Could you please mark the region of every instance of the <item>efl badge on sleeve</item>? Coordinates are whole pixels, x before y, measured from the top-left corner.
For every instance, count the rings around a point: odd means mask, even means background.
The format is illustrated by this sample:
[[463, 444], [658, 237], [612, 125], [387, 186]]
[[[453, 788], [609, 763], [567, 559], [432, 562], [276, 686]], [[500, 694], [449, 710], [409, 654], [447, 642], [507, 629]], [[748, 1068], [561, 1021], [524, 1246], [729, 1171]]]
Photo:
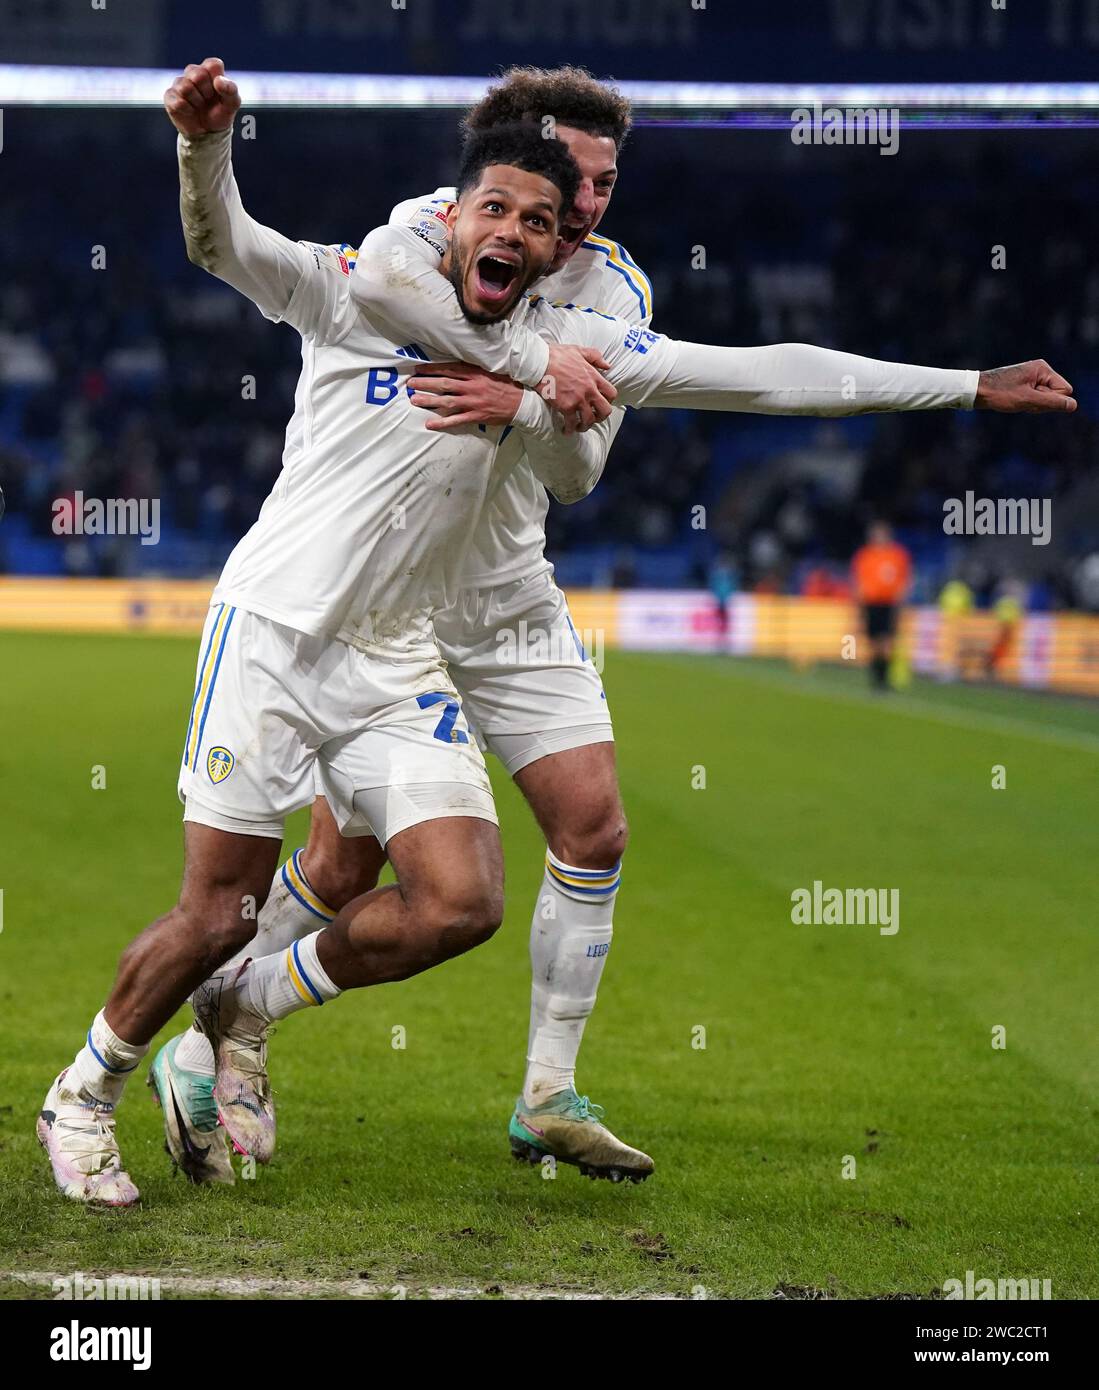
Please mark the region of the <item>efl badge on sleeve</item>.
[[220, 783], [230, 775], [235, 765], [234, 755], [226, 748], [218, 746], [211, 749], [208, 755], [207, 762], [208, 775], [214, 784]]

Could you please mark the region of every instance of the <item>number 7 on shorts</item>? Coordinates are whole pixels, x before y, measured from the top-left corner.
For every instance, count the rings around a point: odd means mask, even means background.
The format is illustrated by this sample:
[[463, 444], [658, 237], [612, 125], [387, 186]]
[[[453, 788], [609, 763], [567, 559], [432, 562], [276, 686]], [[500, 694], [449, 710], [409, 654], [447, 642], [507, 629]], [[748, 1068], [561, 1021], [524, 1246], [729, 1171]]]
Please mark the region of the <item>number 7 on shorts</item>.
[[417, 704], [424, 709], [443, 703], [444, 711], [434, 731], [434, 737], [444, 742], [465, 744], [469, 742], [469, 736], [464, 732], [453, 728], [461, 705], [457, 699], [443, 692], [434, 692], [417, 696]]

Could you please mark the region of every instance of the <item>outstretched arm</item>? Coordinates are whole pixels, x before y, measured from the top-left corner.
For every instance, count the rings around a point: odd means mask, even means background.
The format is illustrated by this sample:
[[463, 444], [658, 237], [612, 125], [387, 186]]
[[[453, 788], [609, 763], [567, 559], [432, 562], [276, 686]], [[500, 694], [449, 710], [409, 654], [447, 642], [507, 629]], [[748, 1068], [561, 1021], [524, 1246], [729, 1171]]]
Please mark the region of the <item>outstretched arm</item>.
[[749, 348], [730, 348], [671, 341], [666, 355], [667, 371], [636, 403], [654, 407], [669, 406], [765, 414], [843, 416], [873, 412], [972, 407], [979, 373], [891, 363], [802, 344], [786, 344]]
[[1006, 412], [1070, 412], [1076, 408], [1071, 385], [1041, 360], [984, 372], [944, 369], [883, 361], [803, 344], [786, 344], [748, 348], [719, 347], [671, 340], [625, 323], [573, 312], [573, 321], [543, 318], [547, 333], [597, 345], [611, 364], [608, 373], [626, 404], [791, 415], [842, 416], [874, 412], [980, 408]]
[[[733, 349], [676, 342], [675, 364], [655, 391], [634, 401], [637, 405], [738, 411], [769, 414], [831, 416], [950, 408], [991, 410], [1008, 413], [1071, 413], [1078, 407], [1070, 384], [1041, 360], [980, 372], [931, 368], [886, 362], [798, 344], [756, 349]], [[585, 434], [561, 435], [552, 410], [534, 393], [526, 390], [514, 423], [523, 430], [527, 456], [537, 477], [561, 503], [580, 501], [598, 482], [625, 411], [616, 406], [611, 417]]]

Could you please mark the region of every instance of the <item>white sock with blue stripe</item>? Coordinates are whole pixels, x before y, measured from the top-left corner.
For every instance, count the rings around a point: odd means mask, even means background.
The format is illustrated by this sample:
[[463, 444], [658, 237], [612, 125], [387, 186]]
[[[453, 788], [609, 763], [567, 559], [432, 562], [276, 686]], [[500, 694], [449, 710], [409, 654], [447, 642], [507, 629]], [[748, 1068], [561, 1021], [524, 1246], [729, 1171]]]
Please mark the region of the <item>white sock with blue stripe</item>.
[[148, 1049], [148, 1044], [137, 1045], [126, 1043], [116, 1035], [107, 1023], [102, 1009], [94, 1019], [84, 1046], [77, 1055], [62, 1084], [64, 1090], [72, 1092], [81, 1103], [97, 1102], [114, 1106], [119, 1102], [127, 1078], [137, 1067]]
[[245, 990], [250, 1009], [268, 1021], [274, 1022], [303, 1008], [320, 1005], [343, 992], [329, 978], [320, 963], [316, 951], [318, 931], [295, 942], [285, 950], [253, 961], [241, 979], [238, 988]]
[[[222, 967], [223, 971], [240, 966], [250, 959], [257, 963], [267, 956], [274, 961], [297, 942], [334, 919], [336, 911], [323, 902], [313, 890], [301, 865], [303, 849], [299, 847], [276, 872], [266, 903], [258, 915], [256, 935]], [[175, 1054], [176, 1065], [207, 1077], [215, 1075], [215, 1061], [212, 1048], [205, 1034], [193, 1027], [187, 1031]], [[292, 998], [301, 998], [295, 990]], [[296, 1007], [306, 1007], [304, 1001]]]
[[545, 875], [533, 917], [530, 942], [532, 989], [526, 1077], [523, 1090], [524, 1102], [533, 1107], [574, 1086], [576, 1060], [585, 1026], [595, 1004], [600, 979], [611, 942], [614, 901], [620, 881], [620, 863], [607, 870], [579, 869], [565, 864], [547, 849]]
[[303, 849], [298, 848], [276, 872], [266, 903], [258, 915], [256, 935], [222, 969], [243, 964], [246, 959], [257, 959], [286, 949], [297, 941], [331, 922], [337, 911], [322, 901], [312, 888], [302, 868]]

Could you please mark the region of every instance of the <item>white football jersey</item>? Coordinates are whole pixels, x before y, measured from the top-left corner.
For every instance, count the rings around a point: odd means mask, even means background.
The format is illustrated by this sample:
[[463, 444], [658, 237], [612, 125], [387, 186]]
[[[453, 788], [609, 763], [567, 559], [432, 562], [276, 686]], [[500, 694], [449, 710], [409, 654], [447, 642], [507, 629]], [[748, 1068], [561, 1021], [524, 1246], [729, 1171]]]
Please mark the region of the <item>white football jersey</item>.
[[[559, 301], [535, 293], [523, 297], [507, 320], [481, 327], [468, 324], [437, 266], [435, 250], [422, 247], [441, 225], [437, 207], [429, 207], [423, 225], [386, 226], [367, 235], [368, 258], [353, 276], [353, 248], [292, 242], [246, 215], [232, 175], [229, 131], [190, 140], [180, 135], [181, 210], [190, 258], [249, 297], [270, 320], [291, 323], [302, 336], [302, 366], [279, 477], [253, 526], [232, 551], [214, 597], [307, 634], [337, 637], [391, 661], [435, 651], [431, 618], [471, 584], [470, 546], [475, 543], [490, 585], [548, 568], [541, 553], [546, 494], [532, 476], [511, 492], [511, 472], [524, 457], [558, 496], [583, 496], [597, 479], [625, 405], [821, 415], [972, 406], [979, 374], [876, 361], [794, 343], [747, 349], [672, 342], [640, 324], [648, 309], [647, 286], [618, 246], [590, 237], [560, 276], [541, 282]], [[600, 350], [619, 394], [611, 418], [566, 444], [556, 434], [552, 410], [529, 388], [510, 426], [428, 430], [426, 411], [411, 404], [406, 381], [420, 362], [467, 357], [533, 387], [541, 379], [554, 341]], [[612, 287], [626, 301], [620, 318], [583, 303]]]
[[254, 524], [230, 554], [215, 592], [215, 600], [244, 608], [305, 633], [335, 635], [361, 648], [418, 651], [433, 642], [430, 617], [455, 591], [457, 573], [496, 467], [510, 466], [519, 455], [518, 437], [497, 459], [502, 430], [473, 427], [441, 434], [426, 430], [425, 412], [410, 405], [404, 382], [430, 354], [418, 344], [392, 342], [352, 303], [347, 289], [354, 249], [301, 243], [302, 275], [284, 312], [266, 316], [292, 324], [302, 335], [302, 367], [284, 447], [282, 471]]
[[[548, 494], [523, 458], [505, 477], [484, 511], [475, 532], [462, 575], [463, 587], [487, 588], [553, 570], [544, 555]], [[639, 326], [649, 326], [652, 314], [651, 287], [648, 280], [621, 245], [591, 233], [561, 270], [538, 281], [535, 289], [551, 301], [559, 300], [591, 307]], [[446, 232], [440, 216], [455, 199], [455, 188], [441, 188], [429, 196], [404, 201], [393, 209], [389, 223], [410, 227], [441, 255], [446, 251]]]
[[[496, 501], [523, 454], [523, 435], [518, 428], [473, 426], [445, 432], [428, 431], [425, 411], [412, 405], [404, 382], [422, 361], [441, 359], [418, 342], [397, 343], [350, 298], [349, 281], [356, 254], [351, 247], [298, 243], [301, 275], [283, 312], [264, 311], [267, 317], [292, 324], [302, 334], [302, 367], [284, 448], [282, 472], [253, 525], [227, 559], [214, 600], [241, 607], [305, 633], [334, 635], [360, 648], [420, 654], [432, 642], [431, 615], [451, 604], [468, 581], [467, 557], [484, 513], [502, 530], [504, 553], [537, 569], [542, 554], [519, 556], [518, 547], [539, 541], [547, 494], [531, 473], [497, 516]], [[655, 353], [643, 372], [624, 321], [551, 307], [543, 295], [522, 298], [510, 321], [546, 339], [600, 347], [623, 374], [621, 389], [631, 386], [642, 395], [661, 379]]]
[[[391, 660], [433, 647], [432, 617], [469, 587], [468, 549], [486, 514], [497, 525], [497, 501], [527, 449], [539, 455], [548, 434], [554, 459], [558, 458], [552, 412], [535, 390], [528, 390], [511, 426], [428, 430], [426, 410], [411, 404], [406, 382], [421, 361], [446, 359], [419, 341], [402, 342], [383, 324], [384, 294], [374, 300], [369, 292], [393, 279], [383, 249], [402, 250], [412, 240], [408, 228], [384, 227], [367, 237], [373, 258], [352, 277], [350, 249], [278, 240], [278, 265], [250, 272], [253, 297], [269, 318], [292, 323], [302, 335], [303, 368], [286, 437], [283, 470], [255, 523], [228, 559], [214, 597], [305, 633], [332, 635]], [[495, 351], [522, 376], [542, 373], [550, 343], [570, 343], [599, 350], [618, 393], [616, 408], [630, 405], [789, 414], [846, 415], [868, 411], [971, 407], [979, 374], [882, 362], [799, 344], [730, 348], [679, 342], [593, 308], [535, 293], [523, 296], [508, 320], [487, 330]], [[449, 287], [431, 261], [418, 272], [404, 267], [402, 280], [421, 274], [422, 298], [449, 300]], [[421, 335], [431, 337], [435, 311], [421, 317]], [[462, 334], [471, 327], [454, 308]]]

